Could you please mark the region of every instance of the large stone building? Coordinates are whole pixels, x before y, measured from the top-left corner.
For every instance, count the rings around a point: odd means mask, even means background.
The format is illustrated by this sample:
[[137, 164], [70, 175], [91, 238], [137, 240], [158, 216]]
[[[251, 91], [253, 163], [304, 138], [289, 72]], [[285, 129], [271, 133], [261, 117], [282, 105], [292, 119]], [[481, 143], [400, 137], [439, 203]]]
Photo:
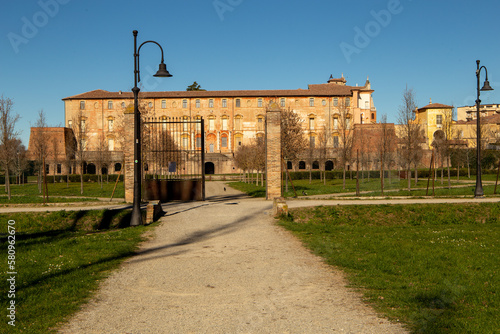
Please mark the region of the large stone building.
[[[190, 91], [156, 92], [140, 92], [139, 96], [142, 116], [159, 121], [175, 119], [180, 121], [203, 118], [205, 122], [205, 138], [206, 160], [215, 173], [235, 173], [237, 169], [232, 158], [239, 146], [250, 143], [257, 138], [264, 136], [266, 107], [272, 102], [278, 103], [281, 108], [293, 110], [302, 119], [305, 133], [312, 144], [320, 133], [326, 133], [329, 147], [335, 148], [339, 140], [339, 119], [343, 111], [347, 111], [347, 125], [376, 123], [377, 113], [373, 102], [371, 85], [368, 78], [364, 86], [348, 86], [344, 77], [335, 79], [331, 76], [327, 83], [309, 85], [307, 89], [283, 90]], [[95, 90], [65, 98], [65, 126], [74, 129], [86, 151], [95, 153], [104, 147], [109, 151], [122, 152], [124, 145], [132, 144], [123, 142], [123, 128], [132, 124], [124, 124], [123, 115], [133, 109], [133, 96], [131, 92]], [[182, 135], [182, 146], [199, 147], [198, 137], [199, 129], [185, 126]], [[113, 166], [122, 161], [112, 161]], [[294, 169], [299, 165], [292, 164]], [[117, 159], [123, 159], [117, 154]], [[114, 172], [112, 167], [109, 172]]]

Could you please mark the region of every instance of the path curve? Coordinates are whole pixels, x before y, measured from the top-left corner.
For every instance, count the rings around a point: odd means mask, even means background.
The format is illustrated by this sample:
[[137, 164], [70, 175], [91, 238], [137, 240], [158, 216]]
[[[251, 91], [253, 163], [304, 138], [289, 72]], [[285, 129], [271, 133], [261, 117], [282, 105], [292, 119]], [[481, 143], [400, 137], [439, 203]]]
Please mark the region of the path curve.
[[60, 333], [338, 333], [406, 333], [401, 325], [391, 323], [377, 316], [374, 311], [362, 302], [360, 295], [345, 287], [347, 283], [341, 272], [328, 266], [302, 246], [300, 242], [287, 231], [276, 225], [269, 213], [273, 203], [259, 199], [252, 199], [230, 188], [219, 182], [208, 182], [207, 187], [207, 202], [165, 204], [166, 214], [155, 231], [156, 236], [143, 245], [138, 255], [128, 260], [102, 284], [95, 298], [60, 329]]

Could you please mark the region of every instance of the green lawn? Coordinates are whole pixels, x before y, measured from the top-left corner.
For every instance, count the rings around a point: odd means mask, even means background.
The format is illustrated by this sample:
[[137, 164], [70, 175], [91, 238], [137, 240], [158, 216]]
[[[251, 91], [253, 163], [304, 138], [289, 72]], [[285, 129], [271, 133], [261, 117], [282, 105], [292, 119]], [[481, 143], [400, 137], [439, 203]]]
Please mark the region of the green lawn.
[[[293, 180], [293, 187], [291, 183], [288, 184], [288, 192], [284, 183], [283, 188], [284, 197], [295, 197], [293, 189], [294, 186], [297, 196], [310, 195], [319, 195], [328, 194], [352, 196], [356, 191], [356, 180], [347, 179], [345, 189], [343, 189], [343, 179], [327, 179], [326, 182], [319, 180], [311, 180]], [[398, 180], [397, 178], [385, 179], [384, 192], [383, 196], [414, 196], [416, 197], [433, 195], [432, 180], [429, 184], [429, 189], [427, 193], [427, 179], [420, 178], [417, 184], [412, 179], [411, 186], [411, 191], [407, 191], [407, 180]], [[448, 189], [446, 177], [442, 185], [440, 178], [434, 181], [434, 196], [474, 196], [475, 181], [463, 177], [459, 183], [455, 178], [451, 180], [451, 188]], [[382, 196], [380, 179], [365, 179], [359, 181], [360, 196]], [[229, 182], [230, 186], [255, 197], [265, 197], [265, 186], [263, 186], [241, 182]], [[497, 195], [494, 194], [494, 183], [495, 179], [490, 175], [483, 179], [483, 188], [485, 196], [500, 196], [500, 185], [497, 190]]]
[[[130, 228], [124, 228], [128, 223], [130, 211], [118, 211], [102, 210], [71, 212], [1, 214], [0, 219], [2, 223], [1, 234], [2, 273], [0, 302], [3, 319], [0, 323], [0, 333], [44, 333], [53, 332], [53, 328], [66, 319], [91, 297], [99, 283], [103, 279], [125, 259], [133, 254], [149, 227], [145, 226]], [[9, 291], [7, 257], [7, 224], [14, 221], [15, 233], [15, 261], [16, 281], [15, 298], [8, 298], [6, 291]], [[16, 301], [16, 324], [15, 328], [7, 324], [7, 306], [11, 299]]]
[[[103, 182], [102, 186], [96, 182], [85, 182], [83, 195], [80, 193], [80, 182], [71, 182], [68, 184], [63, 182], [59, 183], [47, 183], [49, 203], [62, 202], [70, 202], [93, 201], [97, 198], [110, 198], [115, 185], [114, 182]], [[11, 184], [11, 190], [12, 198], [9, 200], [5, 191], [5, 187], [1, 187], [0, 194], [0, 204], [13, 204], [36, 203], [43, 203], [43, 193], [39, 193], [38, 185], [33, 183], [29, 183], [22, 185]], [[113, 198], [117, 199], [124, 198], [124, 182], [118, 182]]]
[[391, 319], [406, 323], [413, 333], [499, 333], [500, 325], [499, 263], [500, 217], [500, 204], [483, 204], [462, 205], [423, 205], [343, 206], [297, 209], [291, 210], [291, 216], [280, 220], [280, 224], [292, 231], [316, 254], [325, 258], [326, 262], [343, 270], [347, 275], [352, 287], [359, 289], [364, 294], [366, 301]]

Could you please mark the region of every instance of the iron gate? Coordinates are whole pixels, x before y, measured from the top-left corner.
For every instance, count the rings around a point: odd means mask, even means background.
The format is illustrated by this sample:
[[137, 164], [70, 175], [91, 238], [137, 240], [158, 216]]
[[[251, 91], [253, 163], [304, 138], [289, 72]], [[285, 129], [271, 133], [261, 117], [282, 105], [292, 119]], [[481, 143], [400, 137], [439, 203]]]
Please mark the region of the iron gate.
[[199, 200], [205, 200], [205, 153], [204, 122], [203, 118], [192, 119], [188, 117], [175, 118], [164, 117], [160, 118], [147, 118], [142, 124], [142, 156], [144, 174], [145, 200], [158, 200], [165, 202], [176, 200], [188, 201]]

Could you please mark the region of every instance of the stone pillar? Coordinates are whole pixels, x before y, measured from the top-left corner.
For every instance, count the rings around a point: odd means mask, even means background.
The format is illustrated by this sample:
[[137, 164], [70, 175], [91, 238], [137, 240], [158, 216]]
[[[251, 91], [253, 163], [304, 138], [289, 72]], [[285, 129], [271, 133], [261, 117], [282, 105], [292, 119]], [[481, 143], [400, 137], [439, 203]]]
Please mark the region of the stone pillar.
[[281, 162], [281, 109], [277, 103], [273, 103], [266, 109], [266, 199], [271, 200], [281, 196], [282, 163]]
[[134, 189], [134, 125], [134, 108], [127, 108], [124, 112], [124, 145], [123, 149], [125, 165], [123, 167], [124, 176], [125, 198], [126, 203], [133, 203]]

